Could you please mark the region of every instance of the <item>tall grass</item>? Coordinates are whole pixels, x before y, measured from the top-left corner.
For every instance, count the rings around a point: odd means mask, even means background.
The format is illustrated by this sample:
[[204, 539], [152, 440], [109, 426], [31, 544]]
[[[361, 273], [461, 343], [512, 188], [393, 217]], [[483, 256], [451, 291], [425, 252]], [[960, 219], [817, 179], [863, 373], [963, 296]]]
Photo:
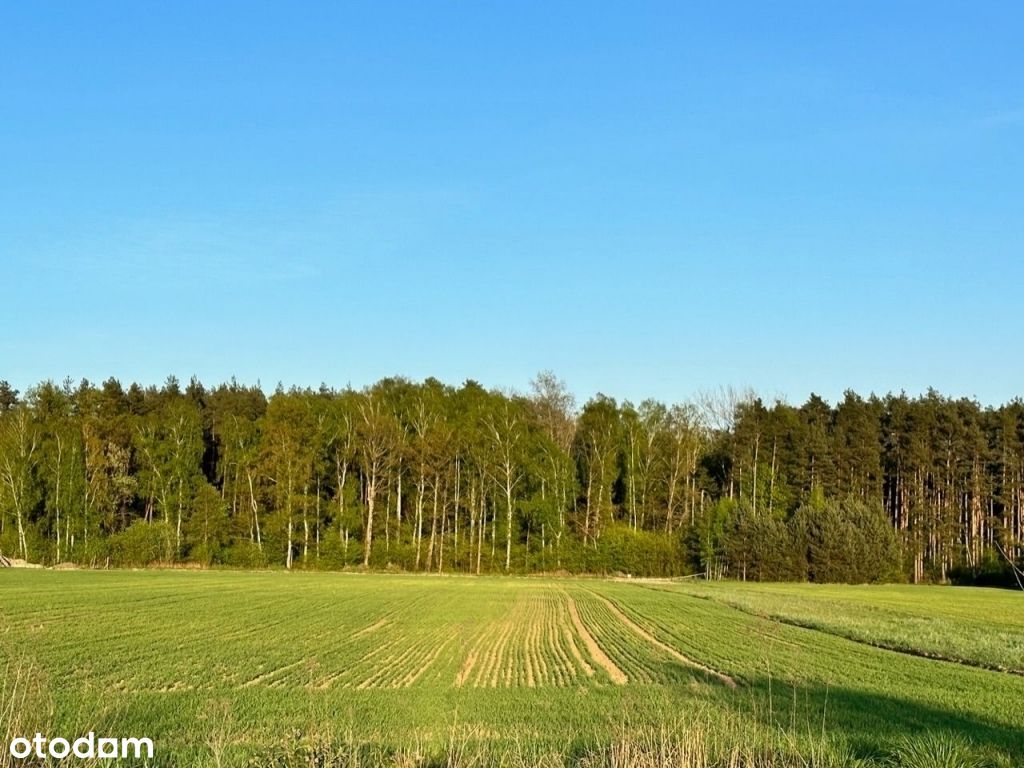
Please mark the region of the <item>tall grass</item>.
[[[152, 762], [147, 760], [121, 760], [69, 757], [59, 760], [48, 757], [40, 758], [34, 755], [24, 758], [12, 757], [10, 745], [18, 737], [32, 739], [38, 732], [49, 738], [60, 736], [72, 740], [90, 731], [100, 731], [96, 725], [84, 727], [81, 733], [65, 734], [54, 732], [55, 705], [48, 693], [45, 673], [27, 657], [16, 658], [7, 655], [0, 672], [0, 756], [0, 768], [55, 768], [59, 766], [82, 768], [95, 768], [116, 766], [116, 768], [156, 768], [160, 765], [173, 765], [169, 763]], [[75, 720], [83, 723], [96, 722], [100, 713], [84, 713]], [[112, 727], [104, 723], [104, 729], [111, 734], [117, 733], [116, 719]]]
[[[357, 739], [350, 731], [338, 735], [322, 725], [289, 734], [272, 747], [245, 748], [244, 733], [234, 732], [228, 709], [219, 709], [197, 723], [197, 733], [187, 735], [201, 749], [196, 757], [160, 756], [152, 761], [14, 759], [7, 748], [13, 738], [41, 733], [52, 735], [53, 712], [40, 671], [25, 660], [6, 662], [0, 682], [0, 733], [4, 737], [0, 768], [55, 768], [59, 765], [93, 768], [116, 765], [120, 768], [354, 768], [1012, 768], [1007, 758], [986, 757], [960, 735], [928, 734], [904, 738], [887, 754], [860, 757], [842, 738], [825, 732], [813, 734], [794, 726], [772, 729], [743, 719], [738, 713], [725, 717], [710, 711], [660, 724], [621, 722], [610, 729], [601, 726], [590, 739], [584, 734], [556, 748], [528, 737], [497, 740], [475, 727], [452, 725], [441, 744], [427, 744], [414, 737], [395, 747], [379, 741]], [[105, 730], [116, 733], [116, 723], [106, 722]]]
[[337, 741], [312, 732], [282, 743], [273, 750], [250, 755], [244, 764], [246, 768], [1013, 768], [1007, 756], [987, 756], [957, 735], [929, 734], [904, 739], [889, 752], [877, 755], [859, 755], [843, 739], [827, 735], [812, 739], [781, 731], [773, 732], [735, 721], [724, 723], [699, 720], [671, 725], [626, 726], [604, 741], [582, 745], [570, 743], [560, 748], [546, 747], [523, 738], [500, 743], [482, 738], [472, 729], [454, 730], [441, 748], [415, 743], [396, 748], [354, 740], [349, 735]]
[[0, 758], [0, 768], [9, 768], [28, 765], [27, 761], [17, 760], [11, 756], [9, 746], [14, 738], [27, 736], [31, 738], [52, 715], [52, 708], [44, 693], [45, 689], [42, 672], [27, 659], [8, 656], [3, 666], [0, 681], [0, 734], [2, 738]]

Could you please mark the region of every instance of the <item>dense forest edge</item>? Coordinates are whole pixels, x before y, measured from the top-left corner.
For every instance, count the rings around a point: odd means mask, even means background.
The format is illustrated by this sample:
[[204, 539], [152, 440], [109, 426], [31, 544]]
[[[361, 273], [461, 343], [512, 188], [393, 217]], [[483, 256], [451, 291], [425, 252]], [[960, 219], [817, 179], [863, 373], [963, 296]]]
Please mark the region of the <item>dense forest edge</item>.
[[546, 371], [535, 378], [527, 395], [486, 389], [471, 380], [456, 389], [435, 380], [384, 379], [366, 389], [262, 389], [232, 381], [209, 389], [193, 378], [184, 388], [171, 376], [162, 387], [45, 381], [22, 394], [0, 381], [0, 555], [48, 565], [131, 566], [162, 564], [320, 569], [355, 567], [448, 573], [566, 572], [668, 576], [702, 573], [713, 578], [839, 582], [901, 581], [1012, 584], [1012, 563], [1024, 560], [1024, 400], [993, 407], [936, 393], [862, 397], [850, 391], [834, 406], [814, 394], [800, 407], [727, 390], [679, 404], [621, 402], [599, 394], [579, 408], [564, 383]]

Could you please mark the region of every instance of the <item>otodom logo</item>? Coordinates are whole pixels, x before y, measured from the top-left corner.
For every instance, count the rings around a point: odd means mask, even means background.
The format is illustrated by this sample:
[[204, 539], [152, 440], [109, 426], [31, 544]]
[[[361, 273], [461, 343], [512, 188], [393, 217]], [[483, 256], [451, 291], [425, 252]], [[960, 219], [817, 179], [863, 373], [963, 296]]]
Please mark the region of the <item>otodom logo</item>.
[[58, 737], [51, 739], [37, 732], [33, 738], [16, 737], [10, 742], [9, 751], [11, 757], [21, 760], [33, 757], [46, 759], [47, 757], [60, 760], [71, 757], [82, 759], [104, 759], [153, 758], [154, 748], [152, 739], [129, 737], [124, 738], [98, 737], [92, 732], [74, 740]]

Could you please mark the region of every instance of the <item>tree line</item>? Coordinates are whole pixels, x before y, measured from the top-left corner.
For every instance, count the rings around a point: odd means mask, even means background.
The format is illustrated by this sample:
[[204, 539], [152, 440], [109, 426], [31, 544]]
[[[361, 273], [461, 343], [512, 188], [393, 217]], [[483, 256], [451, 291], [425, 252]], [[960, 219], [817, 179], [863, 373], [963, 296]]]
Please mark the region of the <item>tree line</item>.
[[172, 376], [160, 387], [46, 381], [21, 394], [0, 381], [0, 554], [46, 564], [127, 565], [186, 563], [248, 567], [322, 568], [363, 567], [466, 573], [589, 572], [663, 576], [702, 572], [714, 577], [832, 581], [1005, 581], [1024, 552], [1024, 401], [992, 407], [936, 394], [861, 397], [849, 391], [834, 407], [816, 395], [799, 407], [726, 390], [673, 406], [648, 399], [636, 405], [599, 394], [579, 408], [562, 380], [542, 372], [525, 395], [486, 389], [471, 380], [456, 388], [438, 382], [388, 378], [364, 389], [277, 389], [269, 398], [259, 387], [230, 382], [209, 389], [194, 378], [185, 388]]

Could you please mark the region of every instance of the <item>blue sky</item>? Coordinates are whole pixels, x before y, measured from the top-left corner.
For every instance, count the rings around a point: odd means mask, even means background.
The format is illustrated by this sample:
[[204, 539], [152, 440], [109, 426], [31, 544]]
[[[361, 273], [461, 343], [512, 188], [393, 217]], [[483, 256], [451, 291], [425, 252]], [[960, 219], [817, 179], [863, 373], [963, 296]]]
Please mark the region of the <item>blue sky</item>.
[[392, 373], [522, 388], [539, 369], [554, 369], [582, 399], [600, 390], [621, 398], [678, 400], [720, 385], [747, 386], [800, 403], [812, 390], [834, 400], [846, 387], [866, 392], [939, 390], [995, 403], [1024, 393], [1024, 236], [1024, 9], [1017, 3], [278, 3], [6, 3], [0, 13], [0, 372], [20, 389], [44, 378], [118, 378], [159, 383], [169, 374], [264, 383], [362, 385]]

